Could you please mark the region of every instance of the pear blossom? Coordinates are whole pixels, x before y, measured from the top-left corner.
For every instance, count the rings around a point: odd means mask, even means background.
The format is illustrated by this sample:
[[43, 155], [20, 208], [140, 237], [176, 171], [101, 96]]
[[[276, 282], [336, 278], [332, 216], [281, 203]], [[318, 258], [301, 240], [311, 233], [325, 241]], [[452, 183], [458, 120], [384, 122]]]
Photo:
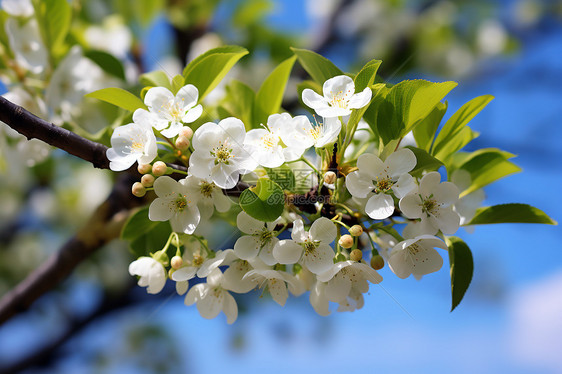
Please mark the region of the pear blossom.
[[268, 266], [257, 257], [249, 260], [244, 260], [238, 257], [233, 250], [226, 250], [230, 252], [226, 257], [223, 265], [228, 265], [228, 268], [224, 272], [224, 282], [228, 285], [228, 289], [237, 293], [245, 293], [249, 292], [257, 287], [259, 284], [252, 279], [245, 277], [247, 273], [255, 268], [265, 268]]
[[231, 201], [215, 183], [205, 178], [200, 178], [193, 175], [188, 175], [185, 180], [185, 186], [187, 187], [190, 196], [196, 196], [197, 203], [202, 219], [209, 219], [212, 215], [215, 209], [219, 212], [223, 213], [228, 211], [232, 205]]
[[185, 183], [185, 179], [178, 181], [166, 176], [163, 176], [156, 179], [154, 183], [154, 191], [158, 197], [152, 202], [149, 208], [149, 219], [153, 221], [167, 221], [169, 220], [173, 231], [192, 235], [200, 221], [200, 214], [195, 201], [190, 195]]
[[364, 298], [363, 293], [354, 287], [353, 287], [348, 295], [345, 300], [340, 301], [337, 311], [339, 312], [343, 312], [347, 311], [352, 312], [356, 310], [361, 309], [364, 305]]
[[293, 264], [301, 261], [313, 274], [319, 274], [329, 269], [333, 262], [334, 252], [330, 245], [335, 239], [337, 232], [335, 224], [330, 220], [324, 217], [319, 217], [312, 225], [309, 232], [304, 231], [304, 222], [300, 218], [293, 222], [292, 240], [282, 240], [273, 248], [273, 257], [281, 264]]
[[384, 219], [392, 215], [394, 211], [394, 201], [390, 193], [393, 192], [396, 197], [401, 198], [415, 188], [414, 178], [408, 173], [416, 166], [416, 158], [414, 154], [411, 150], [405, 148], [397, 151], [388, 156], [384, 163], [380, 158], [373, 154], [363, 154], [358, 158], [357, 163], [358, 170], [351, 173], [346, 177], [346, 187], [354, 198], [368, 198], [365, 207], [365, 211], [368, 216], [374, 219]]
[[0, 5], [1, 9], [7, 13], [12, 16], [21, 17], [31, 17], [34, 13], [34, 9], [31, 0], [1, 0]]
[[459, 214], [453, 211], [452, 206], [458, 201], [459, 195], [459, 190], [453, 183], [449, 182], [440, 183], [441, 175], [437, 172], [430, 172], [421, 179], [419, 186], [402, 198], [399, 202], [400, 209], [405, 216], [412, 219], [421, 218], [421, 222], [424, 232], [429, 235], [434, 235], [440, 230], [445, 234], [450, 235], [454, 234], [459, 228], [460, 220]]
[[172, 273], [171, 277], [176, 283], [176, 289], [178, 294], [182, 295], [188, 290], [188, 281], [197, 275], [200, 278], [205, 278], [215, 269], [223, 264], [228, 253], [227, 251], [219, 251], [214, 257], [209, 257], [208, 252], [203, 250], [199, 242], [190, 243], [190, 245], [186, 249], [182, 257], [183, 262], [183, 266]]
[[412, 239], [408, 239], [400, 242], [393, 247], [388, 260], [389, 268], [400, 278], [405, 279], [411, 274], [418, 278], [424, 275], [438, 271], [443, 266], [443, 259], [435, 249], [435, 247], [449, 250], [444, 242], [435, 236], [429, 235], [422, 235]]
[[310, 89], [305, 89], [302, 93], [302, 99], [305, 104], [316, 111], [317, 114], [326, 118], [330, 118], [350, 115], [352, 113], [351, 109], [359, 109], [369, 104], [373, 93], [369, 87], [365, 88], [362, 92], [355, 94], [355, 86], [352, 78], [344, 75], [340, 75], [327, 80], [323, 85], [323, 97]]
[[222, 310], [226, 316], [228, 324], [232, 324], [237, 318], [238, 314], [238, 308], [235, 300], [228, 290], [223, 274], [220, 269], [215, 269], [208, 275], [206, 283], [200, 283], [195, 285], [190, 289], [185, 298], [185, 304], [188, 306], [196, 303], [198, 311], [203, 318], [210, 319], [214, 319]]
[[322, 316], [327, 316], [330, 314], [329, 305], [329, 301], [327, 297], [325, 292], [326, 284], [325, 282], [317, 281], [312, 288], [310, 292], [309, 299], [310, 304], [311, 304], [316, 312], [317, 313]]
[[239, 175], [248, 173], [252, 171], [257, 167], [258, 163], [243, 146], [246, 134], [244, 124], [238, 119], [232, 117], [221, 120], [218, 124], [209, 122], [198, 128], [195, 132], [192, 141], [192, 145], [194, 149], [189, 161], [189, 173], [201, 178], [207, 178], [213, 181], [219, 188], [228, 189], [234, 187], [238, 181]]
[[19, 65], [35, 74], [40, 74], [45, 70], [48, 59], [47, 50], [42, 41], [39, 31], [38, 22], [34, 19], [30, 19], [22, 23], [17, 20], [12, 18], [8, 18], [5, 23], [5, 27], [11, 48], [15, 55], [16, 61]]
[[147, 287], [147, 292], [151, 294], [157, 294], [162, 290], [166, 282], [166, 271], [163, 265], [158, 261], [151, 257], [143, 256], [132, 262], [129, 266], [129, 272], [132, 276], [137, 275], [141, 277], [138, 281], [138, 285], [142, 287]]
[[270, 168], [279, 167], [285, 162], [297, 160], [304, 152], [305, 148], [302, 144], [291, 142], [291, 137], [295, 123], [289, 114], [284, 113], [282, 114], [273, 114], [268, 117], [267, 128], [250, 130], [246, 135], [244, 143], [246, 148], [258, 162], [262, 166]]
[[284, 306], [289, 295], [288, 290], [295, 294], [300, 294], [303, 292], [301, 283], [293, 276], [284, 271], [280, 271], [269, 268], [258, 269], [251, 270], [243, 277], [254, 281], [260, 285], [260, 288], [267, 286], [268, 290], [275, 302], [282, 306]]
[[237, 225], [240, 231], [249, 235], [242, 236], [237, 240], [234, 246], [234, 252], [240, 259], [248, 260], [252, 259], [259, 255], [260, 259], [266, 264], [271, 266], [277, 263], [273, 255], [273, 250], [280, 241], [276, 236], [277, 234], [274, 230], [277, 222], [262, 222], [250, 216], [246, 213], [242, 211], [237, 215]]
[[144, 124], [136, 123], [131, 123], [115, 129], [111, 137], [111, 147], [106, 152], [107, 157], [110, 161], [110, 169], [114, 171], [120, 171], [128, 169], [136, 162], [140, 164], [147, 164], [153, 161], [157, 154], [157, 146], [155, 136], [151, 127]]
[[195, 121], [201, 116], [203, 109], [201, 105], [197, 105], [198, 95], [198, 89], [194, 86], [189, 84], [179, 89], [175, 96], [171, 91], [163, 87], [154, 87], [148, 90], [144, 98], [144, 102], [150, 112], [155, 115], [155, 121], [153, 125], [157, 130], [160, 130], [162, 135], [166, 137], [174, 137], [178, 134], [184, 123], [190, 123]]
[[336, 141], [341, 130], [341, 122], [336, 118], [325, 118], [323, 122], [314, 126], [306, 116], [301, 115], [293, 118], [293, 130], [284, 137], [284, 142], [290, 144], [294, 147], [300, 149], [306, 149], [312, 146], [318, 148], [322, 148], [335, 142]]
[[327, 282], [325, 289], [326, 296], [330, 301], [339, 302], [345, 301], [349, 295], [353, 287], [362, 293], [367, 292], [369, 287], [367, 281], [369, 281], [374, 284], [378, 284], [382, 281], [382, 277], [374, 269], [363, 262], [359, 262], [348, 260], [333, 264], [329, 269], [322, 273], [317, 275], [317, 279], [322, 282]]

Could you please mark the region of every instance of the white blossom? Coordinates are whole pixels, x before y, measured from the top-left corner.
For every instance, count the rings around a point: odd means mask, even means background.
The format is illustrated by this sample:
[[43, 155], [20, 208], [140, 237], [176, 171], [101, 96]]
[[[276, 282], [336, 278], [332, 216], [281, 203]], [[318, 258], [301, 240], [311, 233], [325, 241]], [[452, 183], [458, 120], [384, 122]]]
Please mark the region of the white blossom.
[[163, 87], [154, 87], [148, 90], [144, 98], [144, 102], [150, 112], [154, 114], [157, 120], [152, 125], [158, 130], [160, 130], [162, 135], [166, 137], [174, 137], [178, 134], [184, 123], [190, 123], [195, 121], [201, 116], [203, 109], [201, 105], [197, 105], [198, 95], [198, 91], [195, 86], [188, 84], [181, 88], [175, 96], [171, 91]]
[[369, 87], [365, 88], [362, 92], [355, 94], [355, 86], [353, 81], [349, 76], [342, 75], [331, 78], [324, 82], [323, 87], [323, 97], [310, 89], [305, 89], [302, 94], [302, 99], [305, 104], [316, 111], [317, 114], [326, 118], [330, 118], [351, 115], [351, 109], [359, 109], [369, 104], [373, 93]]
[[334, 252], [330, 245], [336, 237], [337, 231], [335, 224], [325, 217], [321, 217], [312, 224], [309, 232], [305, 232], [303, 222], [300, 218], [293, 222], [292, 240], [283, 240], [278, 243], [273, 250], [273, 257], [281, 264], [293, 264], [301, 261], [313, 274], [319, 274], [329, 269], [333, 262]]
[[341, 130], [341, 122], [336, 118], [325, 118], [323, 122], [314, 126], [306, 116], [301, 115], [293, 118], [293, 130], [285, 136], [284, 141], [296, 148], [301, 149], [306, 149], [312, 146], [318, 148], [322, 148], [335, 142], [336, 141]]
[[207, 278], [207, 282], [194, 285], [189, 291], [185, 298], [185, 304], [189, 306], [195, 303], [200, 314], [203, 318], [210, 319], [214, 319], [222, 310], [226, 316], [228, 324], [232, 324], [237, 318], [238, 314], [238, 308], [235, 300], [225, 287], [223, 274], [220, 269], [216, 269], [211, 272]]
[[185, 180], [185, 186], [187, 187], [190, 196], [196, 196], [197, 203], [202, 219], [209, 219], [212, 215], [215, 209], [219, 212], [223, 213], [228, 211], [232, 205], [231, 201], [216, 184], [208, 179], [197, 177], [193, 175], [188, 175]]
[[21, 17], [31, 17], [34, 13], [34, 9], [31, 0], [1, 0], [0, 5], [1, 9], [7, 13], [12, 16]]
[[237, 240], [234, 246], [234, 251], [239, 258], [246, 260], [250, 260], [259, 255], [260, 259], [267, 265], [273, 265], [277, 262], [273, 256], [273, 250], [279, 241], [274, 230], [277, 222], [262, 222], [250, 216], [246, 213], [242, 211], [237, 215], [237, 225], [241, 232], [249, 235], [242, 236]]
[[360, 198], [367, 198], [365, 209], [366, 214], [373, 219], [384, 219], [392, 215], [394, 211], [394, 201], [391, 195], [392, 191], [396, 197], [401, 198], [415, 188], [414, 178], [408, 173], [416, 166], [416, 158], [413, 152], [408, 149], [401, 149], [388, 156], [384, 163], [380, 158], [373, 154], [363, 154], [358, 158], [357, 163], [358, 170], [351, 173], [346, 177], [346, 186], [353, 197]]
[[408, 239], [395, 245], [390, 254], [388, 261], [390, 269], [400, 278], [404, 279], [413, 274], [418, 279], [423, 275], [435, 272], [441, 268], [444, 260], [434, 248], [436, 247], [448, 250], [446, 244], [437, 237], [430, 235], [422, 235], [412, 239]]
[[456, 203], [459, 197], [459, 190], [453, 183], [449, 182], [440, 183], [441, 175], [437, 172], [430, 172], [421, 179], [419, 186], [402, 198], [399, 202], [400, 209], [405, 216], [412, 219], [420, 218], [424, 233], [430, 235], [434, 235], [440, 230], [445, 234], [449, 235], [453, 234], [458, 230], [460, 222], [460, 218], [458, 214], [452, 210], [452, 205]]
[[35, 74], [40, 74], [45, 70], [48, 59], [47, 50], [42, 41], [39, 31], [38, 22], [33, 18], [22, 23], [17, 20], [12, 18], [8, 18], [5, 23], [5, 27], [11, 48], [15, 55], [16, 61], [19, 65]]
[[279, 167], [285, 162], [297, 160], [304, 152], [305, 148], [301, 144], [292, 142], [290, 137], [294, 131], [295, 122], [289, 114], [285, 113], [281, 114], [273, 114], [268, 117], [267, 128], [250, 130], [246, 136], [244, 144], [247, 149], [261, 166], [272, 168]]
[[326, 271], [318, 275], [318, 280], [322, 282], [327, 282], [325, 289], [326, 296], [330, 301], [339, 302], [344, 302], [350, 294], [352, 288], [359, 290], [362, 293], [367, 292], [369, 287], [367, 281], [369, 281], [374, 284], [378, 284], [382, 281], [382, 277], [373, 268], [362, 262], [349, 260], [335, 263]]
[[166, 176], [163, 176], [156, 179], [154, 183], [154, 191], [158, 197], [152, 202], [149, 208], [149, 219], [153, 221], [167, 221], [169, 220], [173, 231], [192, 235], [200, 221], [200, 214], [196, 202], [191, 195], [189, 197], [189, 192], [185, 185], [185, 179], [178, 181]]
[[186, 244], [186, 248], [182, 257], [183, 263], [182, 267], [181, 267], [172, 273], [171, 277], [176, 283], [176, 289], [178, 294], [182, 295], [188, 290], [188, 281], [197, 275], [200, 278], [205, 278], [215, 269], [222, 265], [228, 253], [227, 251], [220, 251], [212, 257], [209, 256], [209, 253], [201, 248], [201, 244], [197, 241]]
[[148, 164], [152, 162], [157, 155], [157, 146], [155, 136], [151, 127], [143, 123], [131, 123], [115, 129], [111, 137], [111, 147], [106, 152], [107, 157], [110, 161], [110, 169], [114, 171], [120, 171], [128, 169], [136, 162], [140, 164]]
[[280, 271], [269, 268], [263, 268], [251, 270], [243, 277], [253, 281], [260, 285], [260, 289], [267, 286], [268, 290], [275, 302], [282, 306], [284, 306], [289, 295], [288, 290], [295, 294], [300, 294], [303, 292], [301, 283], [293, 276], [284, 271]]
[[153, 258], [143, 256], [132, 262], [129, 266], [129, 272], [132, 276], [137, 275], [141, 277], [138, 281], [138, 285], [142, 287], [147, 287], [147, 292], [151, 294], [157, 294], [162, 290], [166, 282], [166, 271], [163, 265]]
[[239, 174], [246, 174], [254, 170], [258, 164], [248, 151], [243, 147], [244, 141], [246, 135], [243, 122], [238, 119], [231, 117], [222, 120], [217, 124], [209, 122], [198, 128], [195, 132], [192, 141], [192, 145], [194, 149], [189, 161], [189, 173], [201, 178], [208, 178], [214, 182], [218, 187], [225, 189], [234, 187], [238, 181]]

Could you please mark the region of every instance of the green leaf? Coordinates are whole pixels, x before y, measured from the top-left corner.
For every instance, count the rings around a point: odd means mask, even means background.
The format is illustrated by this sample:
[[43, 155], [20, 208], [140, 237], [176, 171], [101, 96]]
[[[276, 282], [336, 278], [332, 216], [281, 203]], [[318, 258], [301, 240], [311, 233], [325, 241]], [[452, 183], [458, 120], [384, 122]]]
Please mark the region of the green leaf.
[[155, 223], [157, 224], [148, 231], [144, 232], [129, 243], [131, 251], [137, 256], [149, 256], [149, 254], [158, 251], [164, 247], [172, 231], [169, 221]]
[[464, 158], [463, 162], [458, 168], [466, 170], [470, 173], [471, 179], [471, 185], [465, 190], [461, 192], [461, 197], [465, 196], [499, 179], [514, 173], [520, 172], [521, 168], [507, 160], [515, 156], [511, 153], [492, 148], [475, 151]]
[[456, 152], [460, 150], [470, 142], [474, 139], [479, 136], [479, 133], [474, 131], [467, 126], [465, 126], [457, 133], [453, 137], [448, 139], [446, 143], [440, 148], [436, 153], [434, 148], [431, 153], [437, 158], [441, 160], [448, 165], [449, 158], [455, 155]]
[[291, 168], [285, 164], [284, 164], [279, 167], [275, 168], [265, 168], [266, 171], [269, 178], [279, 185], [283, 190], [293, 191], [296, 185], [295, 176]]
[[430, 150], [438, 127], [447, 110], [448, 105], [447, 102], [443, 103], [439, 102], [434, 108], [432, 112], [413, 129], [413, 134], [417, 144], [419, 148], [423, 149], [429, 152]]
[[148, 73], [142, 74], [140, 77], [140, 81], [141, 85], [145, 86], [158, 87], [163, 87], [168, 89], [172, 92], [172, 87], [170, 83], [170, 79], [166, 73], [162, 71], [153, 71]]
[[136, 10], [138, 19], [143, 26], [148, 26], [152, 21], [159, 13], [164, 8], [165, 4], [164, 0], [135, 0], [133, 4], [130, 5]]
[[64, 41], [69, 31], [72, 19], [72, 10], [68, 0], [41, 0], [34, 3], [37, 18], [39, 25], [41, 35], [46, 46], [51, 53], [55, 55], [59, 54]]
[[121, 239], [126, 240], [133, 240], [144, 234], [154, 228], [159, 222], [151, 221], [148, 217], [149, 206], [147, 206], [138, 210], [129, 217], [125, 223], [121, 232]]
[[378, 105], [376, 113], [376, 129], [380, 136], [384, 144], [404, 136], [431, 113], [433, 109], [458, 83], [450, 81], [441, 83], [435, 83], [423, 80], [410, 80], [401, 82], [393, 87], [382, 90], [384, 98]]
[[416, 157], [417, 162], [415, 168], [409, 173], [414, 176], [421, 177], [423, 171], [434, 171], [438, 169], [443, 165], [443, 163], [429, 154], [428, 152], [419, 148], [411, 146], [404, 147], [409, 149], [413, 152]]
[[148, 108], [145, 105], [138, 97], [127, 91], [123, 89], [119, 88], [111, 87], [113, 88], [106, 88], [95, 91], [85, 95], [85, 97], [95, 98], [109, 103], [129, 111], [134, 111], [139, 108], [146, 109]]
[[311, 80], [306, 80], [297, 84], [297, 93], [299, 102], [302, 108], [308, 110], [311, 114], [315, 115], [315, 111], [311, 108], [304, 104], [302, 100], [302, 92], [306, 89], [311, 89], [317, 93], [321, 93], [322, 91], [322, 86], [319, 84]]
[[545, 213], [539, 209], [526, 204], [511, 203], [513, 204], [504, 204], [487, 207], [482, 207], [477, 210], [476, 214], [470, 222], [465, 225], [489, 224], [506, 223], [537, 223], [542, 224], [557, 225], [557, 222], [553, 220]]
[[185, 84], [192, 84], [199, 90], [199, 102], [214, 89], [238, 60], [249, 52], [244, 48], [237, 46], [222, 46], [208, 51], [195, 59], [186, 66], [183, 72], [185, 80]]
[[293, 56], [278, 65], [263, 83], [256, 95], [253, 120], [258, 124], [266, 124], [269, 115], [279, 112], [282, 103], [283, 97], [288, 80], [294, 64], [296, 60], [296, 56]]
[[239, 118], [245, 125], [247, 132], [254, 127], [258, 127], [253, 119], [252, 113], [255, 97], [255, 92], [247, 85], [237, 80], [233, 80], [226, 86], [226, 96], [222, 106], [229, 112], [228, 116], [233, 116]]
[[181, 88], [185, 86], [184, 81], [185, 83], [185, 81], [182, 75], [177, 75], [173, 77], [172, 82], [172, 90], [171, 90], [174, 95], [176, 95]]
[[273, 8], [273, 4], [271, 0], [247, 0], [242, 2], [235, 11], [232, 17], [232, 22], [234, 25], [243, 29], [249, 25], [254, 25], [252, 24], [259, 23]]
[[452, 300], [451, 312], [457, 307], [463, 298], [471, 282], [473, 274], [473, 257], [469, 247], [460, 238], [452, 236], [453, 237], [446, 237], [446, 243], [449, 248], [449, 256], [451, 280]]
[[455, 137], [464, 127], [473, 118], [483, 109], [487, 106], [487, 105], [494, 97], [490, 95], [484, 95], [475, 98], [463, 105], [458, 111], [453, 114], [440, 131], [435, 141], [433, 154], [438, 154], [441, 148], [447, 144], [449, 140]]
[[322, 86], [326, 80], [339, 75], [345, 75], [342, 71], [329, 60], [322, 56], [312, 51], [303, 49], [291, 48], [297, 57], [301, 65], [307, 72], [311, 76], [314, 81]]
[[106, 52], [97, 50], [89, 50], [84, 53], [84, 56], [90, 59], [100, 67], [107, 73], [116, 77], [122, 80], [125, 80], [125, 72], [122, 64], [117, 58], [110, 54]]
[[265, 222], [271, 222], [276, 220], [282, 213], [284, 209], [284, 194], [282, 188], [275, 182], [268, 178], [259, 178], [256, 187], [251, 187], [243, 191], [240, 197], [240, 206], [247, 214], [256, 219]]

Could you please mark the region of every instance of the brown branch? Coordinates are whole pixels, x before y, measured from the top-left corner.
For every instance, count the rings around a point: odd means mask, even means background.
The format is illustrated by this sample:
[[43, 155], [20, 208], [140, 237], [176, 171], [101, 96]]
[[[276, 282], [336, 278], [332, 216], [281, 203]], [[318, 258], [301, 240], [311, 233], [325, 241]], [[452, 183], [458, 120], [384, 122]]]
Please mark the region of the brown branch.
[[104, 169], [109, 169], [109, 161], [106, 156], [107, 147], [103, 145], [84, 138], [70, 131], [43, 120], [17, 105], [0, 96], [0, 120], [21, 134], [27, 137], [28, 140], [34, 138], [44, 141], [48, 144], [61, 149], [75, 156], [92, 163], [94, 167]]
[[119, 181], [115, 184], [114, 189], [104, 203], [100, 205], [86, 224], [56, 253], [50, 257], [18, 285], [0, 299], [0, 325], [15, 315], [28, 309], [32, 303], [44, 294], [53, 289], [70, 275], [77, 265], [86, 259], [97, 250], [110, 241], [118, 237], [130, 209], [141, 204], [142, 200], [132, 196], [130, 192], [130, 186], [134, 177], [128, 174], [121, 174]]

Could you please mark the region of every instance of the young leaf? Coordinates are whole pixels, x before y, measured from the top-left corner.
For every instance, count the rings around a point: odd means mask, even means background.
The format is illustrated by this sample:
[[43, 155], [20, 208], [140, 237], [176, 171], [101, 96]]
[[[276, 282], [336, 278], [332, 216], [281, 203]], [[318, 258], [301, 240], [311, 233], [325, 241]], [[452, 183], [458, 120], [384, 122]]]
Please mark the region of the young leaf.
[[345, 74], [329, 60], [315, 52], [303, 49], [291, 48], [297, 57], [301, 65], [313, 79], [317, 83], [322, 86], [326, 80], [339, 75], [343, 75]]
[[419, 148], [411, 146], [405, 146], [413, 152], [416, 157], [417, 163], [413, 170], [409, 172], [414, 176], [421, 177], [423, 171], [434, 171], [438, 169], [443, 165], [443, 163], [429, 154], [428, 152]]
[[279, 185], [283, 190], [293, 191], [296, 183], [295, 178], [293, 171], [290, 167], [285, 164], [281, 166], [276, 168], [265, 168], [266, 171], [269, 178]]
[[139, 108], [146, 109], [148, 108], [145, 105], [138, 97], [127, 91], [123, 89], [119, 88], [112, 87], [98, 90], [85, 95], [85, 97], [89, 97], [98, 99], [109, 103], [129, 111], [134, 111]]
[[63, 43], [69, 31], [72, 18], [72, 12], [70, 4], [67, 0], [42, 0], [34, 3], [36, 14], [40, 27], [40, 31], [45, 44], [51, 53], [58, 54]]
[[256, 95], [253, 120], [258, 124], [263, 124], [267, 123], [268, 116], [275, 113], [279, 112], [288, 80], [294, 64], [296, 60], [296, 56], [293, 56], [278, 65], [263, 83]]
[[284, 195], [283, 191], [279, 185], [273, 181], [267, 178], [260, 178], [255, 187], [251, 187], [243, 191], [240, 197], [240, 206], [250, 216], [260, 221], [269, 222], [275, 221], [282, 213], [284, 209]]
[[148, 213], [149, 207], [147, 206], [138, 210], [129, 217], [125, 223], [121, 232], [121, 239], [126, 240], [133, 240], [146, 233], [156, 226], [159, 222], [151, 221], [148, 217]]
[[172, 89], [168, 75], [162, 71], [153, 71], [148, 73], [142, 74], [140, 77], [140, 82], [143, 86], [162, 87], [169, 89], [171, 91]]
[[85, 51], [84, 56], [88, 58], [102, 68], [105, 72], [118, 78], [125, 81], [125, 72], [122, 64], [117, 58], [110, 54], [106, 52], [97, 50], [88, 50], [90, 51]]
[[473, 256], [468, 246], [460, 238], [452, 236], [453, 237], [446, 237], [446, 242], [449, 249], [449, 256], [451, 280], [452, 300], [451, 312], [457, 307], [463, 298], [471, 282], [473, 273]]
[[153, 253], [163, 248], [167, 241], [172, 231], [169, 221], [163, 222], [154, 222], [157, 224], [148, 231], [144, 232], [129, 243], [130, 249], [137, 257], [143, 256], [147, 256], [151, 253]]
[[423, 149], [428, 152], [430, 151], [437, 129], [439, 125], [447, 110], [448, 105], [447, 102], [443, 103], [439, 102], [435, 107], [432, 112], [413, 129], [413, 134], [417, 144], [419, 148]]
[[183, 76], [185, 79], [185, 84], [192, 84], [199, 90], [199, 102], [214, 89], [238, 60], [248, 53], [247, 49], [237, 46], [222, 46], [208, 51], [195, 59], [186, 66], [183, 72]]
[[171, 91], [175, 96], [181, 88], [184, 87], [184, 83], [185, 81], [182, 75], [177, 75], [173, 77], [172, 82], [172, 89]]
[[247, 131], [253, 128], [256, 128], [260, 125], [254, 121], [252, 113], [255, 99], [255, 92], [248, 85], [236, 80], [232, 80], [226, 88], [226, 97], [222, 104], [222, 106], [231, 114], [228, 116], [233, 116], [240, 119], [245, 125]]
[[476, 214], [473, 218], [467, 225], [489, 224], [504, 223], [537, 223], [542, 224], [557, 225], [557, 222], [553, 220], [545, 213], [539, 209], [526, 204], [511, 203], [513, 204], [504, 204], [487, 207], [482, 207], [477, 210]]
[[461, 149], [471, 141], [480, 135], [479, 133], [474, 131], [467, 126], [465, 126], [458, 132], [444, 143], [436, 153], [435, 146], [431, 153], [433, 155], [444, 162], [448, 165], [450, 156], [455, 156], [455, 152], [459, 151]]
[[439, 153], [440, 149], [451, 139], [457, 135], [469, 121], [477, 115], [494, 97], [490, 95], [484, 95], [475, 98], [463, 105], [458, 111], [453, 114], [440, 131], [435, 141], [434, 148], [434, 153]]

